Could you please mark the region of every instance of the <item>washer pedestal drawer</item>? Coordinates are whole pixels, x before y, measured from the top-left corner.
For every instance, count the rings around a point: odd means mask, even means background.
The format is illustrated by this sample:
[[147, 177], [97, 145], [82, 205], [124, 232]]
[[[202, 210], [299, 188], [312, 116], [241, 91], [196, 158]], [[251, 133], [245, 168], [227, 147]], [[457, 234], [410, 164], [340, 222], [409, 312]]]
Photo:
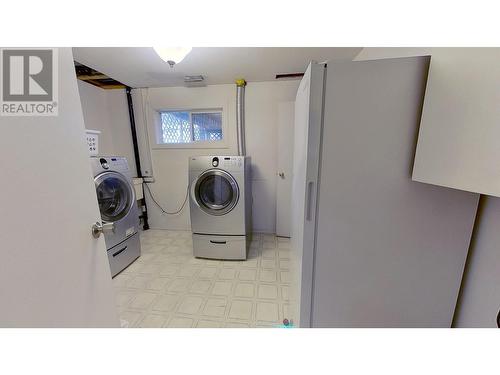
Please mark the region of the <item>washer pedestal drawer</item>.
[[136, 259], [140, 256], [140, 246], [139, 233], [135, 233], [135, 234], [129, 237], [124, 241], [108, 250], [107, 249], [108, 256], [111, 272], [112, 277], [116, 276], [119, 273], [132, 263]]
[[249, 240], [246, 236], [234, 236], [212, 235], [193, 234], [193, 251], [195, 257], [228, 260], [246, 260], [247, 256], [247, 251]]

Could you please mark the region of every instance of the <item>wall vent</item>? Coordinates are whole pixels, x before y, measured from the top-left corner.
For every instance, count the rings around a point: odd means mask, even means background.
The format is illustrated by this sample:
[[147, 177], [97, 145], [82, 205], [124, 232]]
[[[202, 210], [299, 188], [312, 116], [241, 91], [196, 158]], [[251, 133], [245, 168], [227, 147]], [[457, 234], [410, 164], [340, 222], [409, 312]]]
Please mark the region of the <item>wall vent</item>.
[[301, 79], [304, 75], [304, 73], [288, 73], [284, 74], [276, 74], [275, 79]]
[[186, 87], [199, 87], [206, 86], [206, 84], [202, 75], [188, 75], [184, 77], [184, 83]]

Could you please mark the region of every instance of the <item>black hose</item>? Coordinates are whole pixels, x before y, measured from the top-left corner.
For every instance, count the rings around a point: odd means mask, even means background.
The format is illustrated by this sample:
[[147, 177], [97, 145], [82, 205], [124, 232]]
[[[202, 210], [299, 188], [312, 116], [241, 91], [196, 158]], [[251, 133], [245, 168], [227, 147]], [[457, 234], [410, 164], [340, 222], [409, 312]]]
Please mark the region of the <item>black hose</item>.
[[186, 204], [189, 193], [189, 185], [186, 190], [186, 194], [183, 202], [181, 206], [178, 210], [171, 212], [167, 211], [157, 202], [152, 193], [148, 184], [144, 183], [147, 189], [152, 200], [155, 204], [164, 214], [173, 215], [179, 214], [183, 209]]

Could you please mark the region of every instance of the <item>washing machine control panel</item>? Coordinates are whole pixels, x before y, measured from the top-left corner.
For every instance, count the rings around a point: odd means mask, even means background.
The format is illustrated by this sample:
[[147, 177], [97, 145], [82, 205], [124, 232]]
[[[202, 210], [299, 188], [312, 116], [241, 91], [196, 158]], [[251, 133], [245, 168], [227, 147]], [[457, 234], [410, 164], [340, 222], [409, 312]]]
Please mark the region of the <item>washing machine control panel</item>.
[[125, 158], [121, 157], [104, 157], [99, 159], [101, 166], [104, 170], [109, 170], [111, 167], [113, 170], [126, 171], [129, 169], [128, 164]]

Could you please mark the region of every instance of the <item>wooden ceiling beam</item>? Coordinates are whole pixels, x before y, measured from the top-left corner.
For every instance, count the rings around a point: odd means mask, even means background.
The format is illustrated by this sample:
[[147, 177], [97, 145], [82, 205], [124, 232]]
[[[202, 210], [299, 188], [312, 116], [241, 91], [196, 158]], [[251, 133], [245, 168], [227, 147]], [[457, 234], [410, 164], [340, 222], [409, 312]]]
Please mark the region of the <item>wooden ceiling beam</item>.
[[90, 84], [103, 89], [123, 89], [127, 87], [119, 82], [102, 73], [78, 63], [75, 62], [75, 67], [77, 78], [78, 79]]
[[119, 84], [107, 84], [109, 85], [105, 85], [99, 86], [103, 89], [109, 90], [114, 89], [125, 89], [126, 87], [125, 85]]
[[105, 79], [109, 79], [110, 78], [106, 75], [102, 74], [98, 74], [94, 75], [78, 75], [77, 78], [84, 81], [93, 80]]

